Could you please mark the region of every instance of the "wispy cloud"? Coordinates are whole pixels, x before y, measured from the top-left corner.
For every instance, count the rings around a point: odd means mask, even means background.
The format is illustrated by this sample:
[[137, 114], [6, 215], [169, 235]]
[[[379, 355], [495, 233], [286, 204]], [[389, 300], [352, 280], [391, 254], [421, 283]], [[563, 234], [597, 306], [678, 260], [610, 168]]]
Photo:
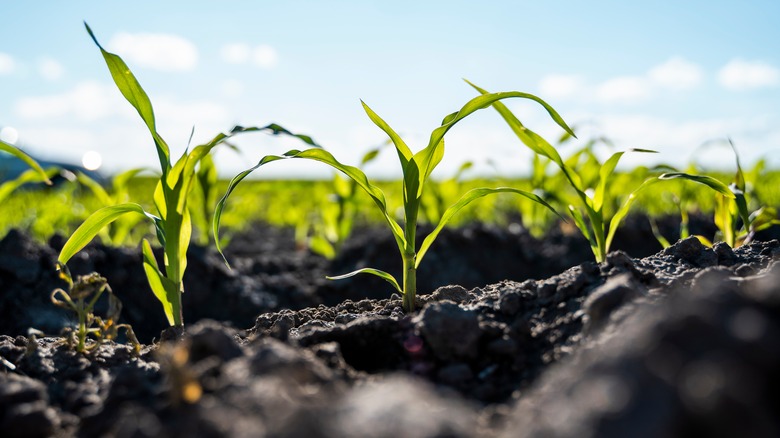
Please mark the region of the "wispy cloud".
[[16, 64], [14, 60], [10, 55], [0, 52], [0, 74], [8, 74], [14, 71]]
[[681, 57], [673, 57], [667, 61], [651, 69], [648, 73], [648, 78], [654, 83], [660, 86], [676, 90], [683, 90], [695, 88], [702, 83], [704, 76], [702, 69], [697, 65], [688, 61]]
[[584, 79], [578, 75], [551, 74], [542, 78], [539, 84], [539, 89], [541, 94], [546, 97], [553, 98], [567, 98], [572, 97], [580, 93], [585, 83]]
[[15, 113], [19, 116], [26, 119], [45, 119], [59, 117], [74, 117], [80, 121], [94, 121], [121, 113], [131, 115], [132, 111], [127, 104], [122, 102], [122, 98], [116, 90], [109, 86], [93, 81], [86, 81], [78, 84], [71, 90], [63, 93], [45, 96], [31, 96], [20, 98], [15, 104]]
[[758, 61], [748, 61], [741, 59], [734, 59], [721, 68], [718, 74], [719, 83], [724, 87], [728, 89], [737, 91], [769, 87], [775, 87], [780, 85], [780, 69], [764, 62]]
[[693, 89], [701, 85], [704, 79], [704, 72], [698, 65], [678, 56], [671, 58], [664, 62], [653, 67], [643, 74], [613, 77], [594, 84], [589, 82], [580, 75], [566, 74], [551, 74], [542, 78], [539, 84], [539, 89], [543, 96], [557, 98], [578, 99], [587, 102], [598, 102], [612, 104], [633, 104], [646, 101], [654, 97], [659, 90], [678, 92]]
[[194, 69], [198, 61], [198, 51], [196, 46], [188, 40], [180, 36], [169, 34], [143, 33], [132, 34], [128, 33], [118, 33], [112, 37], [108, 44], [110, 49], [121, 56], [126, 61], [132, 64], [161, 71], [188, 71]]
[[651, 96], [651, 85], [646, 78], [637, 76], [624, 76], [610, 79], [600, 84], [595, 91], [595, 96], [597, 100], [609, 103], [636, 103], [645, 100]]
[[264, 44], [255, 46], [243, 43], [231, 43], [223, 46], [220, 51], [221, 56], [224, 61], [233, 64], [246, 64], [250, 63], [262, 69], [271, 69], [277, 66], [278, 62], [278, 54], [275, 48], [269, 45]]
[[39, 58], [37, 66], [39, 75], [43, 78], [48, 81], [55, 81], [61, 78], [64, 73], [64, 68], [60, 62], [52, 58], [48, 57], [44, 57], [40, 59]]

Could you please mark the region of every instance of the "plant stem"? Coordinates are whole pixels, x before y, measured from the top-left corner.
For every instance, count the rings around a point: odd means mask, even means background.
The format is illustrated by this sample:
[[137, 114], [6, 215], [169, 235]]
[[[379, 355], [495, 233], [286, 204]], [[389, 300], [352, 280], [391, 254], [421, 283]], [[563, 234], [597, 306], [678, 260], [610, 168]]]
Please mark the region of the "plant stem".
[[416, 257], [416, 253], [407, 253], [405, 252], [403, 256], [403, 307], [407, 312], [411, 312], [414, 310], [414, 306], [416, 293], [416, 266], [415, 268]]
[[78, 327], [77, 339], [78, 339], [77, 351], [82, 352], [85, 350], [86, 344], [87, 329], [86, 326], [87, 311], [84, 307], [84, 302], [83, 298], [79, 298], [77, 301]]

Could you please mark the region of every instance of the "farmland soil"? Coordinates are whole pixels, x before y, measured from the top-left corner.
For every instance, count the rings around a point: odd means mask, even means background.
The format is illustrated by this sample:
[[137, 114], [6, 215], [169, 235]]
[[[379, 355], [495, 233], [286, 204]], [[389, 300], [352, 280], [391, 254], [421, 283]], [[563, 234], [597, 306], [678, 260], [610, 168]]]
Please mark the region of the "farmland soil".
[[[332, 262], [294, 247], [292, 232], [263, 225], [234, 238], [227, 254], [232, 271], [212, 249], [191, 247], [184, 294], [186, 331], [181, 338], [163, 330], [164, 314], [146, 285], [139, 251], [91, 244], [69, 264], [74, 274], [101, 272], [124, 305], [122, 320], [131, 324], [144, 345], [138, 354], [128, 344], [107, 343], [87, 356], [73, 351], [56, 334], [74, 318], [49, 302], [50, 291], [63, 285], [53, 266], [64, 239], [56, 235], [44, 246], [15, 231], [0, 240], [0, 428], [5, 436], [311, 436], [315, 437], [682, 436], [780, 436], [780, 349], [780, 242], [768, 238], [733, 250], [722, 243], [708, 249], [691, 237], [661, 251], [642, 216], [630, 218], [616, 239], [616, 248], [601, 265], [593, 262], [586, 241], [560, 227], [539, 241], [520, 228], [475, 224], [443, 232], [420, 267], [418, 310], [408, 315], [384, 282], [367, 276], [333, 283], [322, 278], [369, 265], [395, 273], [401, 268], [393, 239], [379, 230], [359, 230]], [[695, 233], [711, 233], [712, 224], [694, 221]], [[674, 222], [661, 222], [662, 230], [673, 234]], [[28, 336], [31, 326], [48, 335]]]

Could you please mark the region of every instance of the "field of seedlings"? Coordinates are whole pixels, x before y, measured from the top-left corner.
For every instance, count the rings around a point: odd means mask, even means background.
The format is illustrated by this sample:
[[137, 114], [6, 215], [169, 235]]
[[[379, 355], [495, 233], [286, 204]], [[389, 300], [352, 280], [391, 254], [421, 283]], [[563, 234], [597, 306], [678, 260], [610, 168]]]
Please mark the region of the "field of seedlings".
[[[731, 154], [730, 170], [713, 171], [697, 165], [623, 168], [619, 161], [627, 154], [657, 154], [651, 150], [623, 148], [606, 138], [577, 138], [577, 129], [540, 96], [517, 91], [490, 92], [466, 80], [475, 95], [432, 128], [429, 142], [417, 151], [365, 102], [365, 114], [387, 137], [387, 144], [367, 153], [359, 163], [345, 163], [317, 142], [317, 133], [297, 133], [276, 124], [233, 127], [176, 157], [157, 130], [153, 102], [121, 57], [106, 50], [87, 26], [115, 84], [149, 129], [148, 152], [159, 157], [159, 169], [130, 169], [103, 181], [78, 171], [43, 167], [15, 146], [0, 141], [0, 151], [23, 161], [29, 170], [0, 184], [0, 429], [5, 437], [87, 436], [478, 437], [780, 436], [780, 342], [780, 171], [759, 163], [740, 163], [739, 145], [726, 137], [715, 146]], [[463, 162], [457, 174], [443, 177], [434, 171], [445, 156], [445, 134], [477, 110], [495, 115], [516, 135], [517, 148], [533, 152], [532, 173], [524, 178], [471, 177], [472, 162]], [[257, 165], [228, 180], [219, 179], [212, 151], [233, 147], [232, 139], [252, 132], [295, 139], [300, 149], [257, 157]], [[334, 171], [328, 180], [262, 180], [264, 169], [281, 160], [315, 161]], [[560, 130], [559, 138], [545, 140], [504, 105], [511, 98], [542, 107]], [[361, 170], [380, 155], [397, 156], [402, 179], [374, 181]]]

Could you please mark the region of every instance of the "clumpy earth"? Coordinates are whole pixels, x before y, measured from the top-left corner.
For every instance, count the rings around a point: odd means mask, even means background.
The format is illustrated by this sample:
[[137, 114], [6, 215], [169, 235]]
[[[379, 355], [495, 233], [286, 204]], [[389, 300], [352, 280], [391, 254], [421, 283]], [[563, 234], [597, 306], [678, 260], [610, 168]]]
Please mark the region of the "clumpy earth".
[[[641, 216], [627, 222], [605, 263], [595, 264], [582, 238], [557, 230], [539, 241], [515, 226], [504, 229], [477, 223], [442, 233], [420, 268], [418, 310], [408, 315], [384, 282], [367, 276], [331, 283], [323, 277], [367, 266], [398, 272], [400, 263], [390, 236], [377, 229], [358, 230], [337, 259], [329, 261], [295, 248], [291, 231], [260, 226], [233, 242], [228, 253], [232, 271], [211, 248], [191, 248], [184, 295], [186, 332], [182, 336], [165, 330], [163, 313], [145, 283], [139, 250], [90, 245], [69, 264], [74, 275], [97, 271], [105, 276], [124, 305], [122, 321], [132, 325], [143, 345], [138, 354], [126, 343], [107, 343], [87, 356], [73, 351], [56, 334], [74, 318], [48, 301], [51, 290], [64, 286], [53, 267], [64, 238], [56, 235], [44, 246], [15, 231], [0, 240], [0, 429], [3, 436], [70, 436], [485, 437], [550, 436], [571, 437], [780, 436], [780, 322], [780, 243], [769, 235], [735, 250], [722, 243], [708, 249], [691, 237], [661, 251]], [[702, 220], [693, 231], [707, 235], [713, 226]], [[49, 335], [29, 337], [31, 326]]]

